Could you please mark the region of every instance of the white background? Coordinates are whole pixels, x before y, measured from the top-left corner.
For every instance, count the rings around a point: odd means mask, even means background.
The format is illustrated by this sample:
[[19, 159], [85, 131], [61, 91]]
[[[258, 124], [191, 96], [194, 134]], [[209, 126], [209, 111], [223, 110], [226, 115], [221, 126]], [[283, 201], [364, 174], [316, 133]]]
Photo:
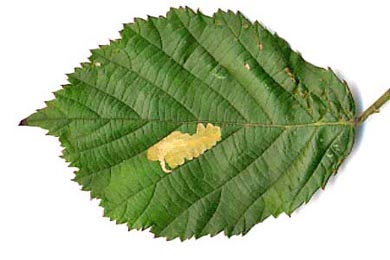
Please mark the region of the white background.
[[239, 10], [252, 20], [258, 20], [290, 42], [293, 48], [299, 50], [306, 59], [317, 65], [331, 67], [349, 83], [359, 107], [366, 108], [390, 86], [390, 8], [385, 1], [294, 1], [200, 1], [153, 1], [149, 0], [127, 1], [84, 1], [78, 0], [56, 1], [3, 0], [0, 4], [0, 132], [0, 259], [205, 259], [390, 259], [390, 174], [389, 170], [390, 124], [390, 106], [384, 107], [380, 114], [372, 116], [362, 128], [352, 153], [324, 191], [317, 193], [313, 200], [289, 217], [283, 215], [276, 219], [270, 218], [254, 227], [246, 236], [228, 238], [221, 234], [214, 238], [205, 237], [197, 240], [167, 242], [162, 238], [154, 239], [152, 233], [137, 231], [128, 232], [124, 225], [117, 225], [102, 217], [103, 211], [96, 200], [90, 201], [88, 193], [81, 191], [78, 185], [71, 181], [73, 170], [59, 157], [61, 149], [57, 138], [45, 136], [45, 130], [18, 126], [19, 121], [44, 105], [44, 101], [54, 98], [51, 93], [67, 82], [65, 73], [69, 73], [90, 55], [88, 50], [118, 37], [123, 23], [131, 22], [134, 17], [140, 17], [164, 15], [171, 6], [187, 5], [211, 15], [217, 8]]

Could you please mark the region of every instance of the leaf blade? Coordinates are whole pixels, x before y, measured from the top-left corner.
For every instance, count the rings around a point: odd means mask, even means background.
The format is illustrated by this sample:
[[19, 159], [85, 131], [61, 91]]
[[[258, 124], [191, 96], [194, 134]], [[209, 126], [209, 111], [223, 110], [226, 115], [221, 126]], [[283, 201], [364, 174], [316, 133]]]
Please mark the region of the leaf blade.
[[[107, 216], [119, 223], [127, 223], [130, 229], [144, 229], [149, 227], [156, 236], [186, 239], [224, 231], [228, 236], [246, 233], [257, 223], [272, 215], [276, 217], [283, 212], [290, 214], [298, 207], [309, 200], [316, 190], [323, 186], [349, 153], [353, 145], [355, 104], [348, 88], [332, 71], [319, 68], [308, 63], [283, 40], [257, 23], [252, 24], [241, 14], [220, 11], [211, 17], [185, 9], [172, 9], [165, 18], [149, 18], [125, 26], [120, 39], [93, 51], [90, 61], [68, 76], [70, 84], [56, 93], [56, 100], [48, 102], [48, 106], [24, 120], [22, 124], [39, 126], [49, 130], [49, 134], [59, 136], [64, 148], [64, 158], [80, 170], [76, 174], [75, 180], [94, 197], [99, 198]], [[222, 128], [222, 140], [198, 158], [179, 166], [169, 175], [163, 174], [158, 164], [147, 160], [145, 151], [175, 130], [194, 134], [197, 123], [212, 123]]]

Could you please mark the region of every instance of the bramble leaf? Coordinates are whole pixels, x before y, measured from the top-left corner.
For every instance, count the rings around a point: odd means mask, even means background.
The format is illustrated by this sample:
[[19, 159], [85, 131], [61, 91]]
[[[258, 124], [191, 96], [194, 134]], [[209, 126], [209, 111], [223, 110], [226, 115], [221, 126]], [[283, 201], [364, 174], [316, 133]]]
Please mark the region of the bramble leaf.
[[[130, 229], [144, 229], [149, 227], [156, 236], [186, 239], [224, 231], [227, 236], [247, 233], [253, 226], [270, 216], [277, 216], [281, 213], [291, 214], [296, 208], [308, 201], [317, 190], [325, 185], [352, 149], [355, 133], [355, 104], [347, 85], [330, 70], [317, 67], [305, 61], [300, 54], [292, 51], [287, 42], [269, 31], [257, 22], [252, 23], [239, 13], [219, 11], [211, 18], [188, 8], [171, 9], [166, 17], [150, 17], [146, 20], [136, 19], [134, 23], [125, 25], [120, 38], [93, 51], [89, 61], [68, 76], [69, 84], [55, 93], [55, 99], [48, 102], [46, 107], [22, 121], [22, 125], [38, 126], [48, 130], [51, 135], [58, 136], [64, 148], [63, 157], [78, 169], [75, 180], [95, 198], [99, 198], [106, 216], [120, 223], [126, 223]], [[211, 124], [220, 128], [222, 136], [213, 146], [205, 146], [198, 157], [186, 156], [175, 140], [164, 146], [160, 144], [157, 160], [148, 160], [147, 151], [176, 130], [193, 136], [198, 124]], [[158, 161], [169, 152], [184, 160], [168, 174], [164, 172]], [[188, 149], [192, 151], [202, 144], [200, 140]]]

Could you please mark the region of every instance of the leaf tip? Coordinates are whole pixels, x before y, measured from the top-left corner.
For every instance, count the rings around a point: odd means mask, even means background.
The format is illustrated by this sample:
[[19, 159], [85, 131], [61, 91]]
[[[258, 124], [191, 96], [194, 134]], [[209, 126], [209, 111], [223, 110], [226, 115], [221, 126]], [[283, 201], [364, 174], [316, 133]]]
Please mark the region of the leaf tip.
[[26, 117], [25, 119], [21, 120], [18, 125], [19, 126], [28, 126], [28, 122]]

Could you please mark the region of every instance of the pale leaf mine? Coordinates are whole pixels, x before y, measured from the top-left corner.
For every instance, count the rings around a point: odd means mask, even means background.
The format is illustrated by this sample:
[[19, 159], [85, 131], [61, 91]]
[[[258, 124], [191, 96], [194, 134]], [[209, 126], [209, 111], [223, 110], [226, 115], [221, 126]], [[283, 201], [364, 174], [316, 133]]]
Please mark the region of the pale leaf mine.
[[[201, 123], [199, 123], [195, 134], [191, 135], [178, 131], [174, 131], [157, 143], [148, 149], [147, 154], [148, 160], [155, 161], [160, 161], [161, 168], [164, 172], [169, 173], [178, 166], [184, 164], [185, 160], [191, 160], [198, 157], [208, 150], [215, 146], [217, 142], [221, 140], [221, 128], [210, 123], [206, 127]], [[167, 163], [171, 169], [167, 169], [166, 164]]]

